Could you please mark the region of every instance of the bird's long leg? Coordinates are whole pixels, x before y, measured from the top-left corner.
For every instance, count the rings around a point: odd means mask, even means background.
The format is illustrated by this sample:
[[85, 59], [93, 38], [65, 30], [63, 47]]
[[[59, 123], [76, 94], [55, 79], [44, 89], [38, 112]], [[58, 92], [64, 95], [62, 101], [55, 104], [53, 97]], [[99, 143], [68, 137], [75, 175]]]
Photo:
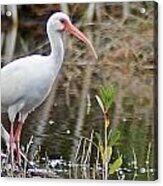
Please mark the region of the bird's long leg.
[[19, 121], [17, 121], [17, 126], [16, 131], [14, 136], [15, 140], [16, 148], [16, 158], [19, 165], [21, 165], [21, 161], [20, 148], [20, 138], [23, 125], [23, 122]]
[[12, 165], [11, 170], [12, 168], [12, 172], [13, 174], [14, 166], [14, 141], [15, 143], [14, 138], [13, 124], [11, 121], [10, 126], [10, 139], [9, 137], [10, 148], [11, 162], [11, 167]]

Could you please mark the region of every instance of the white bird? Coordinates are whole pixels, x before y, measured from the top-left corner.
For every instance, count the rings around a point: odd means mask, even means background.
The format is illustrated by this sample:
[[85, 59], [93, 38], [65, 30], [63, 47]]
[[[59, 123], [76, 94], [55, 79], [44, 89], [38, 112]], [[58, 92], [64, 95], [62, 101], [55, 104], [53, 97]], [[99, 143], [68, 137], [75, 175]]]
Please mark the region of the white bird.
[[[96, 59], [97, 59], [96, 53], [91, 43], [82, 32], [79, 31], [71, 22], [69, 17], [65, 14], [61, 12], [58, 12], [51, 15], [47, 22], [47, 33], [51, 48], [51, 52], [49, 56], [33, 55], [25, 57], [15, 60], [11, 63], [2, 68], [1, 75], [1, 104], [2, 112], [8, 113], [8, 117], [10, 122], [10, 146], [11, 162], [13, 166], [14, 160], [14, 149], [13, 147], [16, 143], [17, 151], [17, 160], [20, 165], [20, 151], [19, 144], [22, 127], [29, 113], [31, 112], [43, 102], [47, 97], [57, 76], [63, 62], [64, 54], [64, 46], [62, 36], [63, 31], [67, 31], [86, 44], [92, 52]], [[15, 133], [14, 132], [13, 127], [17, 114], [18, 116], [17, 127]]]

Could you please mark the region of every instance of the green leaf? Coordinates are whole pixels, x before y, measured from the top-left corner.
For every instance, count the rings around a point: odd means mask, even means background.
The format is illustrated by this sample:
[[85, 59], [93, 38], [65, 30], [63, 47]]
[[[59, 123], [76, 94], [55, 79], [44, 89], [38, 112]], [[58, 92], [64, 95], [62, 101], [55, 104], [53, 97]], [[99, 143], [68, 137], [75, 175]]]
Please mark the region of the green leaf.
[[116, 130], [113, 134], [111, 138], [109, 143], [111, 146], [116, 145], [117, 145], [120, 138], [121, 134], [119, 130]]
[[114, 86], [111, 85], [107, 87], [103, 86], [101, 87], [99, 92], [99, 96], [102, 102], [105, 109], [103, 110], [108, 111], [110, 107], [111, 107], [114, 102], [115, 93], [115, 89]]
[[104, 106], [102, 101], [98, 95], [95, 96], [95, 97], [103, 113], [105, 112], [104, 109], [105, 111]]
[[122, 163], [123, 163], [122, 156], [121, 156], [118, 158], [110, 165], [109, 174], [114, 174], [116, 171], [117, 170], [121, 167]]
[[109, 161], [112, 155], [112, 148], [113, 147], [109, 146], [107, 148], [107, 160]]

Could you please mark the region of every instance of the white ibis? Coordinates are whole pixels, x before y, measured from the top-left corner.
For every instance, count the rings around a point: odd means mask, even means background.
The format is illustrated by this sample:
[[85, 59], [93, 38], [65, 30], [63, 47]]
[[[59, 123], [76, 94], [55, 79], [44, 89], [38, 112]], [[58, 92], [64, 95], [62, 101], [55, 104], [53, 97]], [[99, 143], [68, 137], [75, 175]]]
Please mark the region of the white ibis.
[[[29, 56], [18, 59], [9, 64], [2, 68], [1, 75], [1, 91], [2, 89], [1, 98], [1, 102], [2, 112], [7, 112], [10, 123], [10, 146], [11, 162], [13, 166], [14, 160], [14, 143], [16, 144], [17, 160], [20, 165], [20, 155], [20, 151], [19, 144], [22, 127], [29, 113], [33, 111], [37, 107], [45, 100], [51, 90], [53, 84], [57, 76], [63, 62], [64, 54], [64, 46], [62, 36], [63, 31], [67, 31], [86, 44], [89, 48], [95, 57], [96, 59], [97, 57], [96, 53], [91, 43], [82, 32], [81, 32], [71, 23], [70, 18], [65, 14], [60, 12], [56, 12], [50, 17], [47, 22], [47, 33], [50, 43], [51, 48], [51, 52], [49, 56], [33, 55]], [[14, 122], [18, 122], [17, 123], [17, 127], [15, 133], [13, 128]], [[18, 120], [16, 121], [16, 116], [18, 116]]]

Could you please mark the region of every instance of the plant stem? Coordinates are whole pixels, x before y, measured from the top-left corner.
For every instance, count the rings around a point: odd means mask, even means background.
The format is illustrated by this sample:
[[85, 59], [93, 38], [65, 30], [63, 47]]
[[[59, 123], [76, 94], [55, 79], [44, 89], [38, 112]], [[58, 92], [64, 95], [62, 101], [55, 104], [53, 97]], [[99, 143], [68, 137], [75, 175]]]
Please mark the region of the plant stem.
[[138, 169], [137, 162], [137, 158], [134, 148], [133, 149], [133, 159], [134, 171], [134, 175], [132, 180], [136, 180], [136, 179], [138, 175]]
[[105, 140], [104, 138], [105, 153], [105, 160], [104, 164], [105, 174], [105, 178], [103, 179], [107, 180], [108, 174], [108, 149], [107, 151], [108, 145], [108, 133], [107, 129], [108, 131], [109, 121], [109, 117], [107, 116], [109, 116], [108, 112], [106, 112], [104, 113], [105, 127], [105, 132], [104, 136]]
[[105, 181], [107, 179], [108, 169], [107, 155], [107, 126], [105, 123]]
[[149, 142], [148, 147], [147, 153], [146, 164], [147, 180], [149, 181], [150, 179], [150, 169], [149, 164], [150, 160], [151, 146], [151, 142]]

